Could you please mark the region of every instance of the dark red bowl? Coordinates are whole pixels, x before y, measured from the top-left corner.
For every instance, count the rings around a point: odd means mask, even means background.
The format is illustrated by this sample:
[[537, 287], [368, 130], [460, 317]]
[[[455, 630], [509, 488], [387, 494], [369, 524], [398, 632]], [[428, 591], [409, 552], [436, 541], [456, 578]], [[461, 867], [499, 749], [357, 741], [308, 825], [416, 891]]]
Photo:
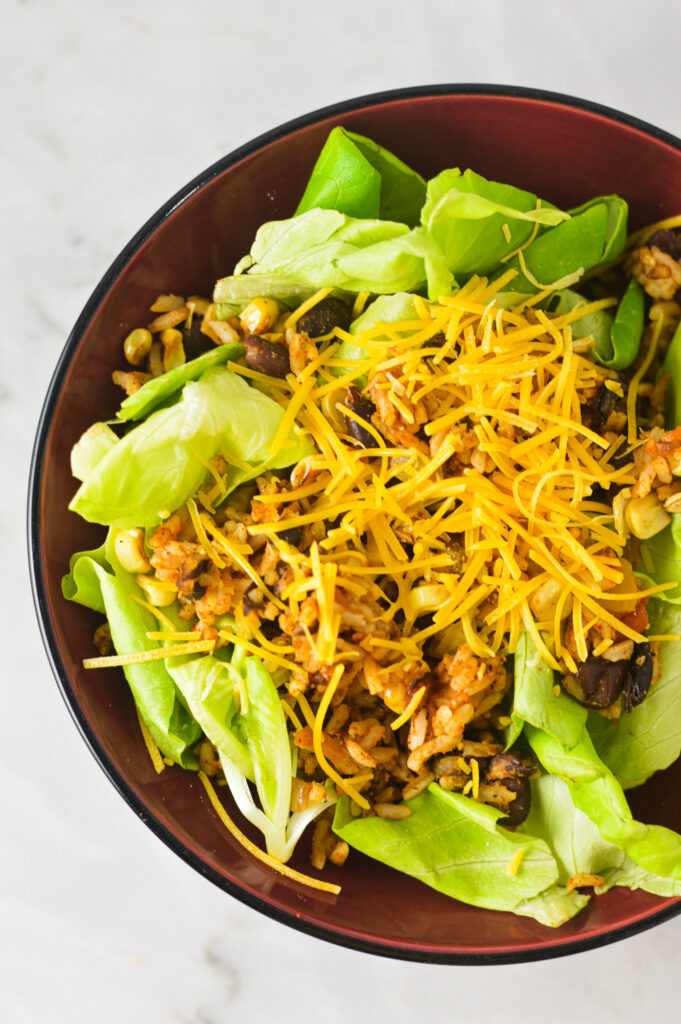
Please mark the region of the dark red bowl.
[[[681, 210], [681, 142], [656, 128], [614, 111], [561, 95], [493, 86], [433, 86], [368, 96], [325, 109], [284, 125], [225, 157], [186, 186], [149, 220], [118, 257], [90, 297], [66, 344], [47, 394], [34, 449], [29, 498], [30, 560], [36, 607], [48, 656], [71, 715], [98, 763], [130, 806], [166, 844], [217, 886], [273, 918], [317, 936], [366, 951], [407, 959], [449, 963], [493, 963], [537, 959], [591, 948], [638, 932], [681, 912], [681, 899], [665, 900], [640, 892], [617, 890], [593, 900], [587, 910], [557, 932], [516, 916], [467, 907], [354, 852], [344, 870], [331, 869], [327, 876], [344, 887], [340, 897], [320, 895], [268, 872], [223, 831], [193, 774], [173, 767], [156, 776], [139, 734], [130, 694], [113, 671], [83, 671], [82, 658], [92, 654], [91, 638], [99, 617], [63, 599], [59, 585], [72, 552], [98, 545], [103, 533], [66, 510], [75, 486], [69, 470], [69, 449], [89, 423], [110, 416], [119, 402], [109, 374], [121, 365], [121, 342], [130, 329], [145, 321], [150, 303], [161, 292], [210, 294], [215, 279], [230, 272], [263, 221], [289, 216], [328, 131], [339, 123], [376, 139], [427, 176], [451, 166], [470, 166], [487, 177], [515, 184], [567, 208], [600, 193], [619, 193], [630, 202], [633, 229]], [[635, 810], [646, 820], [681, 829], [681, 771], [677, 764], [631, 795]], [[296, 864], [305, 871], [304, 852]]]

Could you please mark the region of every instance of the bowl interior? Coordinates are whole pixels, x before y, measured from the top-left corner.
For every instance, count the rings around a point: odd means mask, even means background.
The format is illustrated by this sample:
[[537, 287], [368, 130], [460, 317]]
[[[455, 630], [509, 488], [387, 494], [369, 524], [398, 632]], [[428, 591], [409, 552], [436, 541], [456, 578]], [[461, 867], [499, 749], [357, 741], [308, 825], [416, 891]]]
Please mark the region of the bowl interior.
[[[451, 166], [471, 167], [483, 175], [533, 191], [565, 208], [598, 194], [617, 192], [629, 201], [633, 229], [681, 210], [681, 150], [662, 137], [599, 112], [533, 96], [476, 93], [472, 86], [468, 93], [397, 95], [301, 121], [212, 168], [177, 208], [152, 222], [105, 278], [76, 327], [50, 393], [36, 453], [32, 523], [33, 565], [39, 609], [51, 658], [68, 703], [83, 734], [114, 783], [161, 837], [213, 881], [273, 916], [327, 938], [394, 955], [443, 960], [533, 958], [597, 944], [615, 933], [636, 930], [677, 911], [679, 901], [665, 901], [642, 892], [618, 890], [595, 900], [578, 918], [555, 933], [532, 921], [461, 905], [354, 852], [343, 870], [330, 868], [326, 877], [344, 886], [340, 897], [317, 895], [262, 868], [222, 829], [193, 774], [173, 767], [156, 776], [141, 740], [130, 696], [118, 671], [83, 671], [81, 659], [92, 654], [91, 637], [100, 617], [62, 599], [60, 583], [72, 553], [99, 545], [104, 533], [66, 510], [75, 488], [69, 467], [69, 449], [89, 423], [112, 416], [119, 394], [110, 381], [111, 371], [122, 366], [122, 340], [131, 328], [147, 321], [149, 306], [159, 292], [210, 295], [215, 279], [229, 273], [262, 222], [292, 214], [304, 181], [330, 128], [339, 123], [375, 138], [427, 176]], [[643, 819], [681, 829], [681, 769], [677, 765], [631, 795], [634, 809]], [[294, 865], [306, 871], [305, 841]]]

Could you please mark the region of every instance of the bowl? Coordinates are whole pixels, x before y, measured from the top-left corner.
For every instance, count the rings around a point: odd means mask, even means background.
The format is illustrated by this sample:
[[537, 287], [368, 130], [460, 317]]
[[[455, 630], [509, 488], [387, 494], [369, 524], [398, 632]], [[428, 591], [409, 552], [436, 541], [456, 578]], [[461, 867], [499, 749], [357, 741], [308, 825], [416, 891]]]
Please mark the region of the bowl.
[[[178, 855], [221, 889], [270, 917], [318, 937], [369, 952], [406, 959], [448, 963], [493, 963], [538, 959], [588, 949], [636, 933], [681, 912], [681, 901], [617, 889], [596, 899], [575, 919], [554, 932], [531, 920], [463, 905], [354, 852], [343, 869], [331, 868], [325, 877], [342, 885], [340, 896], [317, 894], [271, 872], [246, 853], [219, 823], [193, 773], [173, 767], [156, 776], [140, 735], [129, 691], [111, 670], [85, 671], [81, 661], [92, 653], [91, 637], [100, 617], [62, 598], [60, 583], [72, 552], [98, 546], [104, 532], [66, 510], [75, 488], [69, 465], [70, 448], [88, 425], [113, 413], [120, 399], [109, 374], [121, 365], [121, 343], [128, 331], [146, 319], [149, 306], [159, 292], [210, 294], [215, 279], [229, 273], [262, 222], [291, 215], [328, 130], [340, 124], [378, 140], [427, 177], [448, 166], [470, 166], [485, 176], [525, 188], [567, 208], [597, 194], [617, 192], [629, 200], [632, 230], [681, 210], [681, 141], [621, 113], [566, 96], [513, 88], [474, 85], [421, 87], [367, 96], [317, 111], [275, 129], [223, 158], [184, 187], [145, 224], [111, 265], [82, 311], [62, 353], [47, 394], [35, 442], [29, 494], [29, 546], [35, 602], [46, 650], [65, 702], [93, 756], [134, 812]], [[633, 809], [645, 820], [681, 829], [681, 765], [677, 764], [631, 794]], [[300, 851], [293, 865], [306, 870], [306, 852]]]

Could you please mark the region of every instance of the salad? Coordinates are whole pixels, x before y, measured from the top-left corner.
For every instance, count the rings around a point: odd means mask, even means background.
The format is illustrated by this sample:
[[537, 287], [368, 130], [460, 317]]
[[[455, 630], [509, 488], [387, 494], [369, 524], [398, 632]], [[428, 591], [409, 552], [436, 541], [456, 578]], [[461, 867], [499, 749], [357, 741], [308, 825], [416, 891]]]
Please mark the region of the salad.
[[337, 127], [329, 134], [293, 217], [261, 225], [248, 253], [208, 297], [160, 295], [151, 306], [153, 318], [123, 341], [126, 368], [112, 374], [125, 393], [114, 420], [93, 424], [73, 447], [71, 465], [79, 486], [69, 507], [86, 520], [109, 528], [101, 547], [72, 556], [63, 595], [103, 614], [86, 667], [122, 668], [135, 700], [141, 732], [156, 770], [195, 770], [222, 824], [261, 861], [303, 884], [338, 893], [339, 885], [287, 866], [300, 841], [318, 873], [361, 852], [466, 903], [560, 925], [613, 885], [681, 896], [681, 837], [669, 829], [635, 820], [624, 793], [675, 761], [681, 752], [681, 360], [681, 216], [627, 237], [627, 203], [616, 195], [595, 197], [567, 212], [518, 187], [488, 180], [471, 170], [448, 169], [428, 181], [369, 139]]

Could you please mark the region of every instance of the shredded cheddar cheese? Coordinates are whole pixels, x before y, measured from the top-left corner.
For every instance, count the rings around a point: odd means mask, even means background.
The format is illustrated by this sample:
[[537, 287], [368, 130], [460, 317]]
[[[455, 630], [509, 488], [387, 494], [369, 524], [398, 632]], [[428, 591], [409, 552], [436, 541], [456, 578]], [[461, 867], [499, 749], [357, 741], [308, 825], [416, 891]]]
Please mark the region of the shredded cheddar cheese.
[[229, 816], [219, 799], [210, 781], [203, 771], [198, 771], [198, 777], [205, 790], [211, 804], [223, 825], [244, 849], [257, 859], [278, 873], [292, 880], [310, 888], [336, 895], [340, 893], [341, 887], [335, 884], [322, 881], [303, 874], [287, 866], [275, 858], [261, 850], [246, 837], [238, 828]]
[[164, 769], [165, 765], [159, 749], [150, 732], [137, 706], [136, 711], [141, 733], [155, 771], [159, 775]]
[[[612, 305], [613, 299], [602, 299], [560, 316], [532, 309], [533, 295], [507, 311], [493, 307], [494, 294], [518, 273], [509, 269], [494, 285], [475, 277], [457, 293], [433, 304], [421, 299], [415, 305], [419, 318], [391, 324], [377, 323], [352, 339], [368, 355], [356, 361], [352, 373], [330, 378], [326, 375], [334, 363], [333, 349], [323, 350], [314, 365], [324, 384], [309, 374], [301, 385], [291, 381], [294, 399], [285, 398], [285, 430], [279, 430], [272, 452], [296, 422], [312, 435], [322, 455], [315, 481], [291, 492], [255, 500], [301, 501], [303, 511], [248, 528], [275, 540], [287, 529], [337, 522], [304, 558], [292, 563], [294, 578], [282, 595], [285, 601], [316, 595], [320, 623], [312, 641], [323, 665], [338, 663], [339, 595], [376, 597], [375, 577], [392, 578], [398, 591], [384, 618], [391, 622], [399, 609], [405, 614], [404, 640], [422, 643], [441, 629], [458, 623], [471, 649], [482, 658], [513, 651], [521, 629], [529, 631], [548, 665], [571, 664], [561, 640], [564, 601], [570, 596], [570, 618], [580, 658], [586, 651], [586, 636], [595, 617], [637, 642], [644, 637], [608, 611], [609, 589], [622, 582], [623, 541], [614, 528], [610, 507], [587, 502], [591, 488], [633, 483], [632, 467], [611, 468], [613, 445], [581, 421], [579, 393], [591, 390], [601, 371], [573, 345], [570, 326], [574, 320]], [[323, 398], [363, 374], [382, 392], [406, 430], [404, 446], [390, 449], [384, 431], [336, 401], [333, 421], [320, 408]], [[409, 592], [423, 576], [446, 589], [433, 626], [419, 629]], [[559, 580], [564, 597], [548, 623], [533, 612], [533, 602], [542, 584]], [[376, 449], [351, 447], [340, 427], [341, 417], [360, 423], [376, 441]], [[483, 467], [464, 463], [454, 474], [448, 467], [471, 428]], [[464, 537], [464, 571], [454, 575], [442, 539], [454, 533]], [[411, 443], [421, 402], [438, 411], [425, 422], [428, 453]], [[402, 529], [419, 541], [412, 559], [407, 558], [399, 535]], [[658, 325], [634, 390], [654, 355]], [[429, 340], [439, 333], [445, 335], [445, 344], [429, 349]], [[501, 561], [490, 573], [490, 558]]]
[[513, 877], [517, 875], [527, 851], [525, 847], [521, 847], [516, 852], [506, 867], [506, 872], [509, 876]]
[[394, 732], [407, 722], [412, 716], [421, 702], [426, 692], [426, 687], [421, 687], [415, 692], [407, 705], [401, 715], [391, 723], [391, 728]]
[[138, 664], [196, 653], [206, 653], [214, 647], [214, 640], [200, 640], [195, 642], [185, 643], [144, 651], [84, 659], [83, 667], [87, 669], [117, 667]]

